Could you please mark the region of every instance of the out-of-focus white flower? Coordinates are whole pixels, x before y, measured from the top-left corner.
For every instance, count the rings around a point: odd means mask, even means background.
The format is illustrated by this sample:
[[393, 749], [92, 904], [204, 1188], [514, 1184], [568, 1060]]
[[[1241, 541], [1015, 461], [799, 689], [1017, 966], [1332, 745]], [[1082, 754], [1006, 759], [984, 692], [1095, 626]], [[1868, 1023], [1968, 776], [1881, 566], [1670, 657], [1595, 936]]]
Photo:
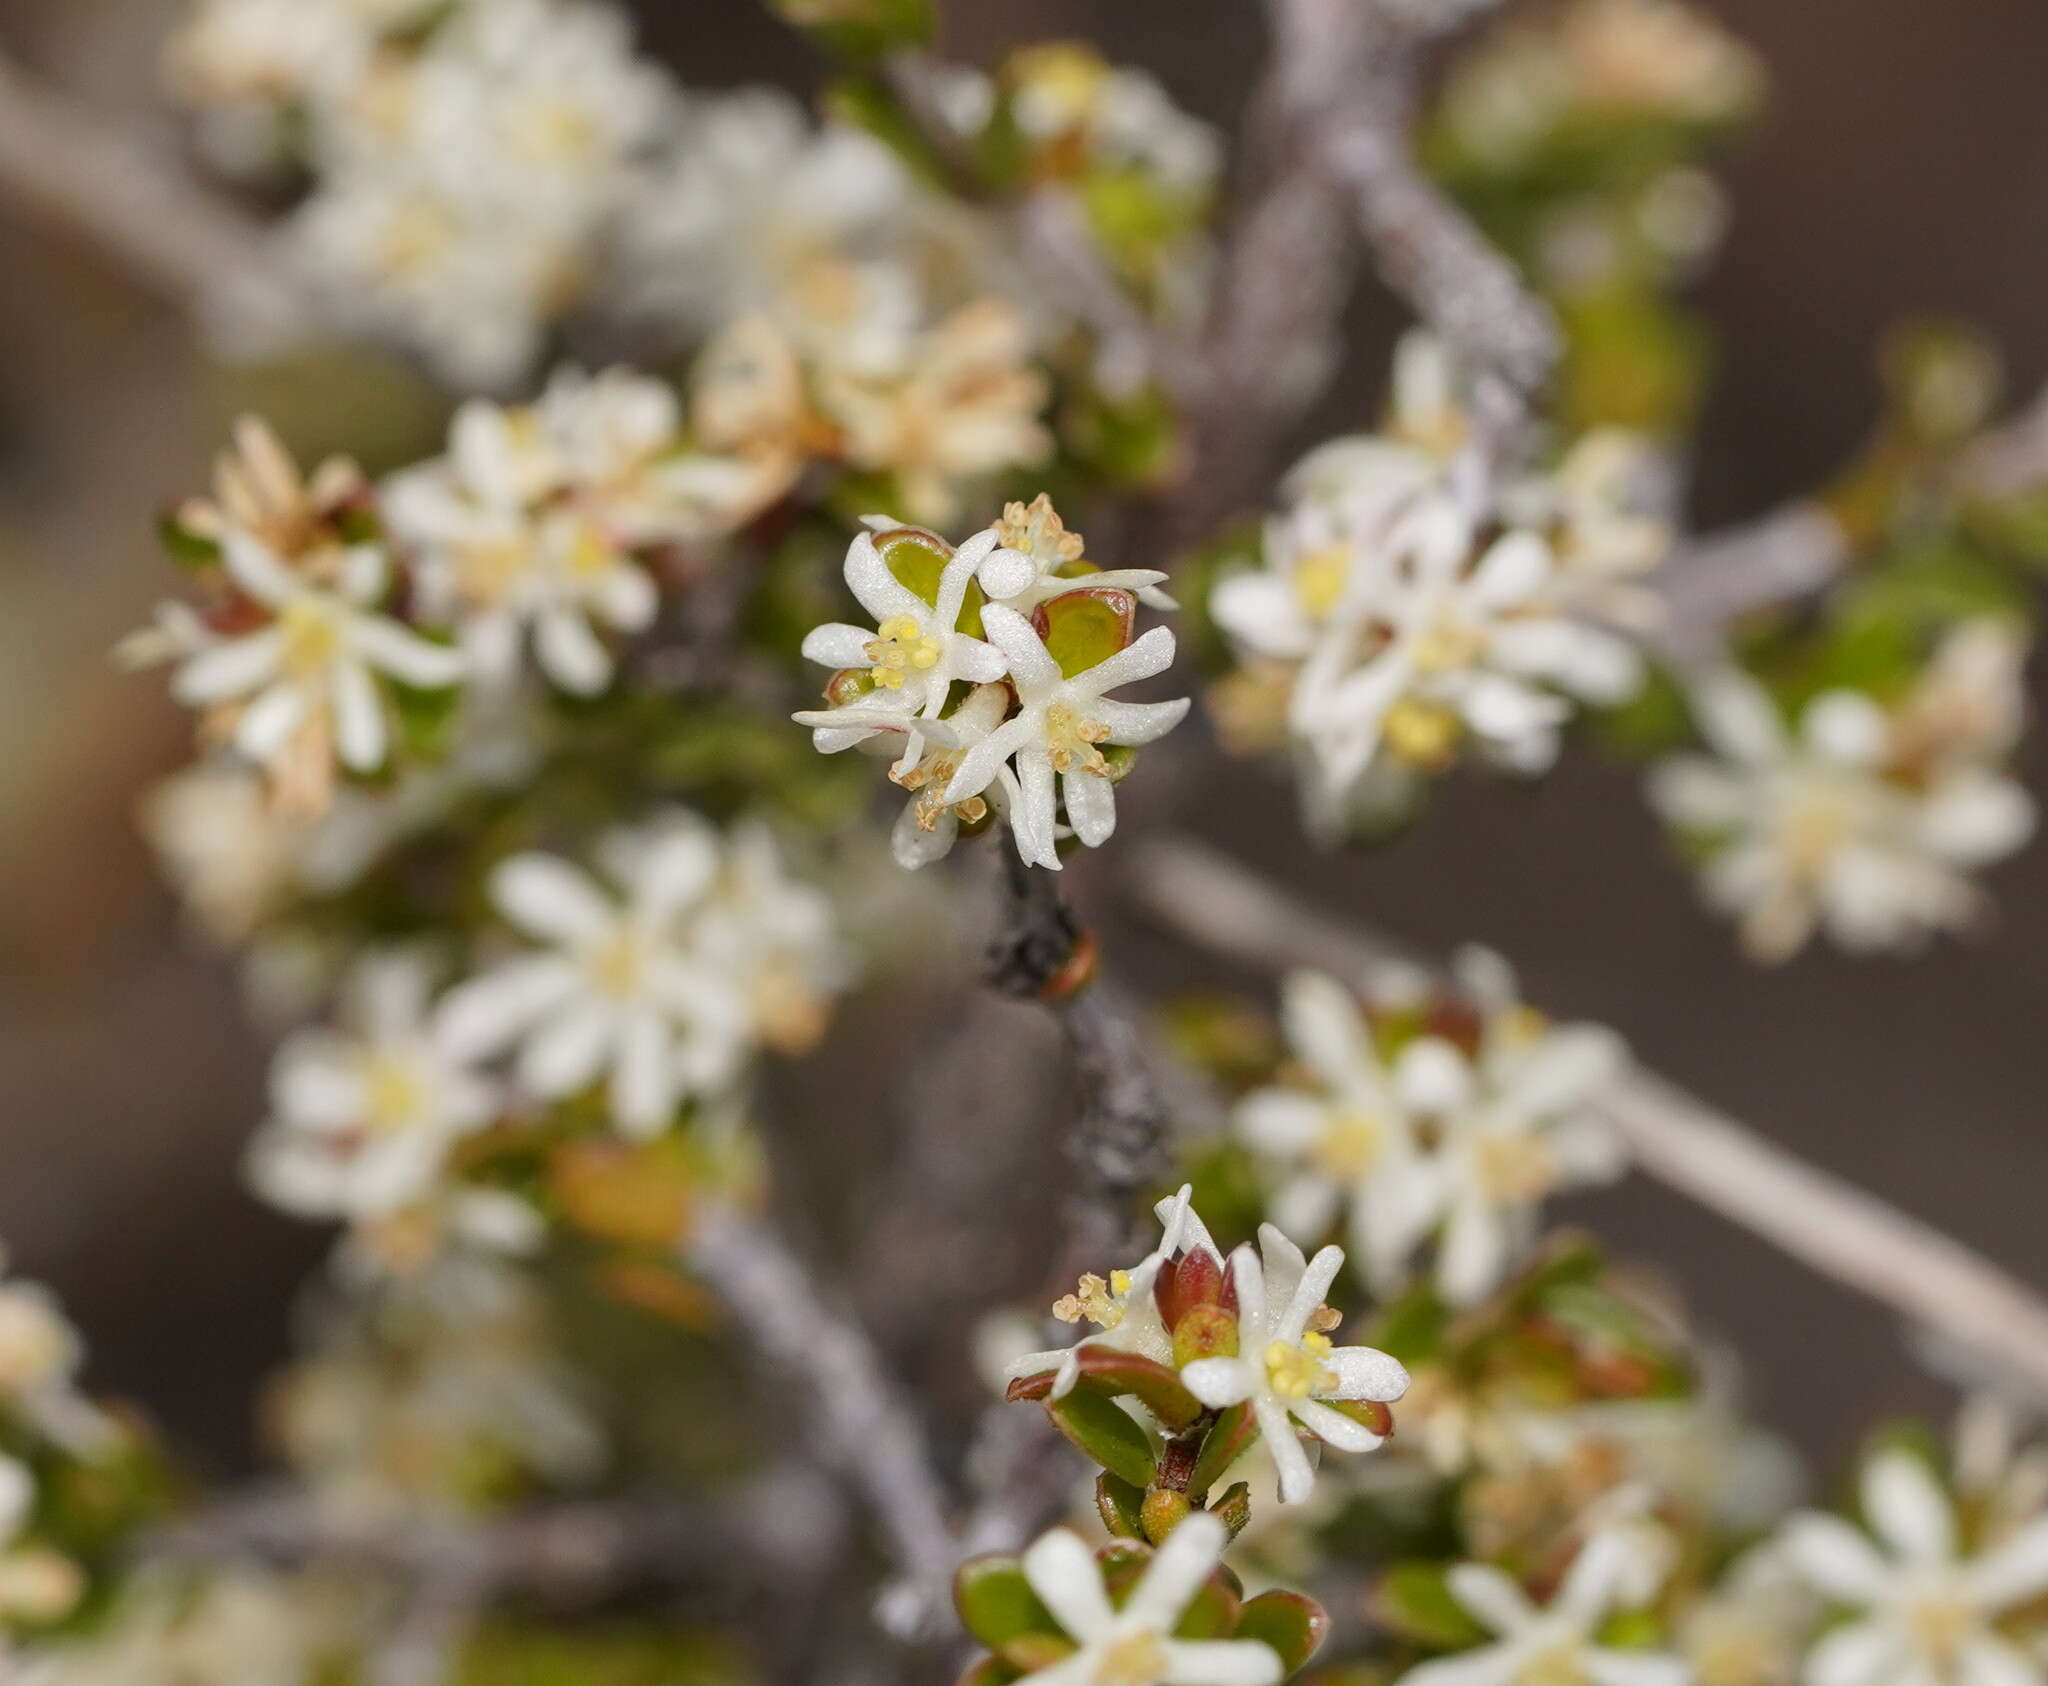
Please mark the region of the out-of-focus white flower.
[[432, 967], [418, 954], [391, 953], [361, 961], [345, 992], [341, 1027], [302, 1031], [281, 1047], [272, 1070], [272, 1115], [252, 1148], [251, 1174], [266, 1199], [301, 1215], [365, 1220], [385, 1217], [422, 1197], [440, 1174], [452, 1143], [489, 1123], [498, 1110], [495, 1091], [469, 1061], [450, 1054], [437, 1042], [431, 998]]
[[1351, 1401], [1388, 1402], [1400, 1399], [1410, 1382], [1406, 1369], [1389, 1354], [1364, 1346], [1335, 1347], [1325, 1331], [1333, 1322], [1322, 1303], [1345, 1258], [1340, 1248], [1324, 1247], [1312, 1262], [1272, 1224], [1260, 1228], [1258, 1251], [1243, 1245], [1231, 1255], [1229, 1266], [1238, 1302], [1238, 1354], [1197, 1359], [1181, 1369], [1182, 1382], [1203, 1404], [1217, 1410], [1249, 1403], [1278, 1471], [1281, 1503], [1301, 1503], [1313, 1489], [1314, 1470], [1294, 1428], [1296, 1422], [1319, 1440], [1347, 1452], [1370, 1452], [1384, 1443], [1384, 1436], [1335, 1406]]
[[634, 59], [626, 14], [593, 0], [495, 0], [458, 7], [410, 53], [389, 58], [314, 115], [315, 190], [295, 215], [291, 236], [300, 262], [370, 326], [416, 342], [458, 386], [493, 388], [514, 379], [529, 365], [547, 327], [586, 290], [599, 242], [630, 192], [639, 163], [668, 122], [672, 90], [661, 72]]
[[152, 788], [142, 804], [142, 828], [199, 925], [216, 941], [232, 944], [250, 936], [261, 921], [287, 900], [295, 884], [305, 824], [277, 811], [258, 777], [243, 767], [215, 763], [188, 768]]
[[1085, 159], [1089, 168], [1141, 172], [1169, 191], [1195, 200], [1210, 191], [1220, 170], [1223, 147], [1215, 130], [1179, 109], [1156, 80], [1141, 70], [1109, 64], [1090, 48], [1065, 42], [1032, 47], [1012, 56], [1006, 75], [1012, 85], [1011, 114], [1027, 140]]
[[964, 484], [1009, 469], [1041, 463], [1051, 451], [1051, 437], [1040, 419], [1051, 392], [1045, 375], [1030, 363], [1031, 342], [1024, 318], [1005, 301], [987, 297], [961, 307], [908, 343], [898, 363], [876, 367], [830, 366], [818, 371], [817, 392], [821, 409], [841, 431], [844, 455], [854, 467], [891, 476], [912, 518], [941, 525], [958, 513]]
[[1998, 1628], [2002, 1617], [2048, 1590], [2048, 1514], [2042, 1514], [1978, 1557], [1961, 1554], [1955, 1509], [1922, 1461], [1897, 1449], [1877, 1454], [1864, 1467], [1860, 1496], [1867, 1525], [1878, 1543], [1840, 1518], [1809, 1512], [1791, 1519], [1779, 1538], [1790, 1565], [1829, 1601], [1859, 1613], [1824, 1636], [1808, 1659], [1805, 1678], [1822, 1686], [1894, 1686], [1903, 1681], [1973, 1682], [1989, 1686], [2020, 1686], [2040, 1679], [2040, 1663]]
[[1701, 883], [1709, 903], [1739, 919], [1743, 946], [1758, 961], [1782, 961], [1798, 951], [1819, 928], [1853, 952], [1905, 948], [1970, 921], [1984, 905], [1970, 873], [2017, 850], [2034, 828], [2034, 804], [2000, 764], [2019, 713], [2017, 639], [1990, 627], [1953, 636], [1920, 688], [1891, 712], [1861, 691], [1832, 690], [1808, 702], [1794, 732], [1784, 724], [1770, 695], [1746, 675], [1727, 669], [1696, 684], [1693, 711], [1714, 758], [1679, 756], [1652, 768], [1648, 794], [1667, 822], [1706, 851]]
[[1011, 824], [1021, 858], [1057, 871], [1060, 865], [1056, 845], [1056, 809], [1062, 804], [1075, 834], [1086, 847], [1100, 846], [1115, 829], [1112, 773], [1101, 745], [1138, 746], [1154, 742], [1180, 722], [1190, 706], [1188, 699], [1137, 704], [1108, 697], [1108, 691], [1163, 673], [1174, 661], [1175, 641], [1171, 630], [1157, 626], [1094, 666], [1068, 677], [1048, 650], [1030, 620], [996, 603], [983, 608], [985, 632], [1006, 658], [1018, 712], [966, 753], [944, 796], [953, 805], [986, 791], [1006, 763], [1014, 763], [1017, 791], [1012, 804]]
[[233, 529], [221, 542], [229, 579], [267, 619], [258, 630], [218, 638], [180, 663], [173, 681], [173, 695], [194, 708], [235, 708], [233, 741], [237, 750], [255, 764], [273, 769], [304, 735], [334, 748], [344, 766], [360, 771], [375, 770], [385, 759], [389, 733], [379, 674], [421, 688], [445, 688], [461, 680], [465, 666], [459, 652], [427, 641], [378, 610], [389, 579], [389, 560], [379, 548], [365, 545], [334, 556], [331, 580], [297, 571], [252, 535]]
[[346, 1520], [384, 1520], [470, 1506], [479, 1455], [550, 1480], [588, 1479], [603, 1458], [603, 1438], [560, 1358], [544, 1308], [525, 1274], [497, 1258], [454, 1251], [419, 1272], [389, 1277], [364, 1301], [337, 1304], [323, 1328], [316, 1355], [287, 1375], [278, 1395], [280, 1432], [289, 1458], [321, 1504]]
[[1676, 1647], [1692, 1669], [1694, 1686], [1794, 1686], [1820, 1609], [1816, 1596], [1793, 1572], [1782, 1551], [1768, 1544], [1749, 1549], [1724, 1571], [1712, 1591], [1688, 1610], [1677, 1626]]
[[856, 327], [855, 342], [879, 333], [882, 347], [855, 345], [849, 353], [856, 363], [899, 351], [904, 314], [896, 281], [878, 281], [871, 264], [900, 244], [914, 195], [906, 170], [885, 144], [863, 131], [836, 125], [816, 131], [798, 102], [777, 89], [751, 89], [692, 101], [673, 145], [649, 172], [624, 223], [626, 288], [629, 301], [702, 336], [747, 313], [761, 312], [809, 350], [821, 287], [866, 276], [878, 289], [838, 325]]
[[1999, 1544], [2048, 1512], [2048, 1442], [2027, 1432], [2037, 1416], [1994, 1394], [1976, 1394], [1964, 1402], [1955, 1426], [1955, 1484], [1959, 1497], [1975, 1513], [1982, 1544]]
[[1608, 1614], [1632, 1601], [1625, 1595], [1639, 1591], [1634, 1542], [1624, 1533], [1596, 1533], [1579, 1551], [1552, 1601], [1542, 1608], [1531, 1603], [1517, 1582], [1498, 1568], [1463, 1562], [1450, 1570], [1447, 1584], [1461, 1605], [1499, 1637], [1487, 1646], [1419, 1665], [1401, 1677], [1400, 1686], [1528, 1686], [1532, 1682], [1582, 1681], [1591, 1686], [1692, 1686], [1688, 1663], [1667, 1653], [1604, 1647], [1597, 1637]]
[[8, 1262], [5, 1248], [0, 1246], [0, 1401], [27, 1420], [34, 1428], [68, 1450], [86, 1455], [104, 1443], [110, 1425], [98, 1409], [80, 1394], [77, 1383], [83, 1359], [83, 1344], [48, 1289], [37, 1283], [4, 1277]]
[[543, 949], [454, 988], [444, 1000], [441, 1027], [447, 1049], [462, 1057], [489, 1057], [517, 1043], [519, 1083], [537, 1096], [569, 1096], [608, 1073], [611, 1112], [618, 1128], [632, 1136], [652, 1136], [671, 1124], [680, 1098], [717, 1089], [731, 1080], [751, 1038], [748, 1012], [711, 960], [691, 946], [690, 921], [703, 910], [719, 871], [719, 848], [707, 825], [679, 809], [641, 830], [613, 833], [598, 846], [602, 880], [556, 856], [534, 853], [508, 859], [491, 875], [491, 896], [504, 917]]
[[1613, 1034], [1591, 1025], [1554, 1026], [1520, 1002], [1513, 975], [1498, 957], [1475, 949], [1460, 956], [1455, 975], [1461, 998], [1474, 1011], [1462, 1035], [1427, 1033], [1406, 1043], [1390, 1070], [1374, 1048], [1371, 1026], [1352, 996], [1331, 978], [1301, 973], [1288, 981], [1282, 1013], [1290, 1044], [1311, 1086], [1260, 1089], [1241, 1102], [1237, 1128], [1254, 1149], [1286, 1167], [1273, 1210], [1300, 1233], [1324, 1234], [1347, 1201], [1354, 1247], [1379, 1292], [1397, 1291], [1416, 1245], [1433, 1232], [1440, 1236], [1435, 1281], [1452, 1304], [1472, 1305], [1490, 1294], [1531, 1243], [1541, 1202], [1560, 1190], [1613, 1176], [1621, 1166], [1618, 1144], [1586, 1105], [1623, 1064], [1623, 1050]]
[[699, 496], [702, 483], [681, 447], [679, 406], [673, 392], [661, 383], [615, 369], [595, 378], [565, 371], [535, 407], [509, 410], [476, 400], [455, 419], [447, 456], [395, 477], [384, 490], [384, 507], [394, 538], [420, 556], [422, 594], [430, 612], [455, 621], [473, 669], [483, 678], [502, 684], [517, 672], [522, 645], [530, 634], [541, 670], [567, 691], [590, 695], [611, 684], [615, 664], [597, 629], [632, 634], [650, 626], [659, 605], [656, 582], [635, 553], [654, 545], [704, 536], [716, 523]]
[[1153, 1292], [1162, 1266], [1192, 1253], [1204, 1253], [1220, 1268], [1224, 1260], [1191, 1202], [1192, 1185], [1183, 1185], [1175, 1196], [1157, 1202], [1154, 1211], [1162, 1226], [1162, 1238], [1156, 1248], [1134, 1267], [1113, 1271], [1107, 1279], [1090, 1274], [1082, 1277], [1076, 1293], [1063, 1298], [1054, 1308], [1054, 1315], [1065, 1323], [1093, 1322], [1100, 1330], [1067, 1348], [1024, 1353], [1005, 1366], [1005, 1382], [1054, 1371], [1051, 1396], [1058, 1399], [1070, 1392], [1078, 1381], [1082, 1354], [1093, 1349], [1133, 1353], [1161, 1364], [1172, 1364], [1173, 1341]]
[[753, 1040], [791, 1056], [807, 1051], [823, 1032], [830, 1002], [847, 982], [849, 964], [830, 899], [821, 890], [791, 875], [769, 826], [755, 819], [737, 825], [727, 839], [719, 876], [691, 930], [697, 961], [720, 975], [747, 1012]]
[[1021, 1569], [1033, 1592], [1076, 1647], [1070, 1654], [1023, 1677], [1056, 1686], [1114, 1682], [1118, 1686], [1274, 1686], [1284, 1675], [1279, 1656], [1263, 1642], [1248, 1640], [1184, 1640], [1173, 1637], [1176, 1626], [1220, 1562], [1228, 1534], [1222, 1521], [1199, 1511], [1177, 1523], [1119, 1607], [1112, 1603], [1099, 1561], [1076, 1534], [1060, 1528], [1041, 1536], [1024, 1554]]

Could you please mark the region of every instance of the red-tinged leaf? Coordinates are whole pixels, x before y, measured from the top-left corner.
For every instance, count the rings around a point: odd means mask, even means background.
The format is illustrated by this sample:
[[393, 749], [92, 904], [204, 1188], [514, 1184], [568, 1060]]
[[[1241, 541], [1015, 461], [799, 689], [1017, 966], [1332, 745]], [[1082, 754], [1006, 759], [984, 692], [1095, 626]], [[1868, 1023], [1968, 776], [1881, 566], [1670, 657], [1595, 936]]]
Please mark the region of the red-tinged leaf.
[[1058, 1372], [1056, 1368], [1015, 1378], [1007, 1384], [1005, 1396], [1008, 1402], [1039, 1400], [1049, 1396]]
[[1071, 678], [1090, 669], [1127, 646], [1133, 639], [1137, 599], [1129, 592], [1107, 587], [1071, 590], [1040, 605], [1033, 617], [1034, 626], [1064, 675]]
[[1005, 1644], [998, 1653], [1002, 1660], [1026, 1675], [1050, 1668], [1072, 1654], [1077, 1647], [1062, 1633], [1043, 1633], [1035, 1631], [1019, 1635]]
[[1191, 1602], [1174, 1630], [1177, 1637], [1194, 1640], [1229, 1637], [1240, 1620], [1240, 1598], [1220, 1571], [1211, 1575]]
[[1251, 1521], [1250, 1489], [1247, 1483], [1239, 1481], [1226, 1490], [1219, 1500], [1208, 1508], [1225, 1524], [1230, 1539], [1234, 1540]]
[[1251, 1446], [1258, 1432], [1256, 1419], [1248, 1405], [1240, 1404], [1222, 1412], [1208, 1431], [1188, 1482], [1188, 1492], [1199, 1500]]
[[1082, 1346], [1079, 1356], [1081, 1376], [1076, 1388], [1086, 1388], [1110, 1396], [1134, 1396], [1171, 1429], [1186, 1428], [1202, 1414], [1203, 1407], [1181, 1382], [1176, 1370], [1138, 1354], [1109, 1346]]
[[1097, 1511], [1106, 1529], [1115, 1537], [1133, 1540], [1143, 1539], [1143, 1508], [1146, 1492], [1104, 1469], [1098, 1476], [1095, 1488]]
[[1120, 1608], [1141, 1577], [1152, 1556], [1152, 1548], [1146, 1543], [1117, 1539], [1097, 1551], [1097, 1559], [1101, 1566], [1105, 1588], [1113, 1606]]
[[997, 1650], [1024, 1633], [1060, 1634], [1059, 1626], [1027, 1583], [1018, 1558], [995, 1554], [969, 1560], [956, 1572], [953, 1591], [956, 1608], [967, 1631], [983, 1644]]
[[1010, 1686], [1023, 1677], [1020, 1671], [997, 1656], [990, 1655], [969, 1666], [958, 1678], [956, 1686]]
[[1136, 1422], [1104, 1394], [1077, 1389], [1060, 1399], [1047, 1401], [1045, 1408], [1057, 1427], [1079, 1449], [1093, 1461], [1137, 1487], [1150, 1487], [1156, 1471], [1156, 1461], [1150, 1438]]
[[1328, 1634], [1330, 1622], [1327, 1612], [1317, 1601], [1297, 1593], [1276, 1590], [1265, 1593], [1245, 1603], [1240, 1611], [1234, 1638], [1263, 1642], [1272, 1648], [1281, 1660], [1284, 1675], [1292, 1675], [1302, 1668], [1321, 1646]]

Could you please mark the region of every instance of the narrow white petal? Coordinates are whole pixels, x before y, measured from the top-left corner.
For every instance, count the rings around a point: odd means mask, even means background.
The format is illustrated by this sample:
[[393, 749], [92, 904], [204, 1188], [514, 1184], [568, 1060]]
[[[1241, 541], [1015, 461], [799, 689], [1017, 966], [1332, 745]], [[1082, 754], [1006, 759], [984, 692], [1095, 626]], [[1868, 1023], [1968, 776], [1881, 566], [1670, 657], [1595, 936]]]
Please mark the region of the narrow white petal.
[[1925, 1464], [1909, 1453], [1891, 1450], [1873, 1457], [1866, 1469], [1860, 1489], [1865, 1513], [1875, 1533], [1903, 1558], [1920, 1562], [1948, 1562], [1955, 1552], [1954, 1519], [1951, 1505]]
[[1447, 1586], [1460, 1605], [1492, 1631], [1502, 1635], [1516, 1634], [1536, 1621], [1536, 1613], [1518, 1584], [1504, 1572], [1490, 1566], [1467, 1563], [1454, 1566], [1447, 1573]]
[[1114, 792], [1109, 780], [1091, 773], [1077, 771], [1064, 775], [1062, 786], [1067, 817], [1080, 841], [1088, 847], [1099, 847], [1114, 833], [1116, 820]]
[[869, 665], [865, 646], [876, 638], [873, 631], [845, 623], [829, 623], [815, 628], [805, 636], [800, 651], [805, 659], [834, 670], [863, 668]]
[[333, 709], [337, 750], [343, 763], [357, 772], [374, 770], [384, 759], [387, 739], [386, 726], [381, 700], [367, 667], [348, 659], [335, 668], [332, 679]]
[[235, 746], [243, 755], [260, 764], [267, 763], [280, 754], [312, 710], [312, 698], [304, 688], [289, 683], [279, 683], [262, 693], [243, 713], [235, 732]]
[[1895, 1637], [1879, 1624], [1866, 1622], [1840, 1628], [1823, 1637], [1808, 1657], [1803, 1676], [1804, 1686], [1893, 1686], [1904, 1660]]
[[1159, 1546], [1141, 1578], [1128, 1597], [1123, 1613], [1125, 1620], [1161, 1631], [1170, 1631], [1219, 1562], [1226, 1540], [1226, 1528], [1219, 1519], [1201, 1511], [1185, 1517]]
[[1314, 1468], [1293, 1427], [1292, 1419], [1274, 1400], [1262, 1396], [1254, 1402], [1253, 1408], [1278, 1476], [1279, 1501], [1284, 1505], [1305, 1502], [1313, 1494]]
[[1166, 1678], [1176, 1686], [1272, 1686], [1284, 1677], [1280, 1657], [1266, 1644], [1256, 1641], [1198, 1641], [1168, 1640], [1161, 1645], [1169, 1668]]
[[579, 1004], [541, 1027], [521, 1051], [517, 1072], [522, 1085], [540, 1096], [552, 1098], [572, 1093], [595, 1081], [612, 1038], [613, 1019], [605, 1009], [592, 1004]]
[[604, 690], [611, 682], [614, 670], [611, 654], [583, 616], [567, 608], [554, 608], [543, 613], [535, 623], [535, 646], [540, 665], [547, 675], [565, 690], [575, 695], [593, 695]]
[[506, 917], [533, 937], [580, 945], [601, 940], [616, 926], [616, 908], [589, 876], [580, 869], [554, 855], [527, 853], [508, 858], [492, 873], [491, 888], [494, 901]]
[[1388, 1403], [1398, 1400], [1407, 1392], [1411, 1378], [1404, 1365], [1390, 1354], [1365, 1346], [1339, 1347], [1329, 1355], [1328, 1364], [1338, 1375], [1338, 1384], [1331, 1397], [1342, 1400], [1361, 1400]]
[[1233, 1357], [1214, 1357], [1195, 1360], [1180, 1371], [1182, 1383], [1203, 1404], [1213, 1409], [1223, 1409], [1242, 1402], [1250, 1396], [1256, 1384], [1250, 1368], [1251, 1360]]
[[1077, 1535], [1063, 1528], [1050, 1531], [1035, 1541], [1022, 1558], [1022, 1571], [1031, 1588], [1069, 1636], [1084, 1642], [1108, 1629], [1114, 1618], [1095, 1557]]
[[1292, 1416], [1329, 1446], [1346, 1453], [1363, 1454], [1374, 1451], [1384, 1443], [1385, 1438], [1353, 1418], [1313, 1398], [1291, 1402], [1289, 1409]]
[[246, 694], [271, 679], [277, 671], [283, 644], [283, 633], [273, 627], [211, 646], [188, 659], [178, 669], [170, 686], [175, 699], [186, 706], [203, 707]]
[[1864, 1535], [1840, 1518], [1819, 1513], [1808, 1513], [1792, 1518], [1781, 1535], [1782, 1548], [1793, 1568], [1823, 1594], [1842, 1603], [1868, 1605], [1882, 1597], [1889, 1580], [1889, 1569]]
[[384, 617], [362, 617], [355, 622], [349, 635], [352, 646], [370, 665], [411, 686], [422, 689], [444, 688], [461, 680], [467, 667], [462, 650], [425, 639]]

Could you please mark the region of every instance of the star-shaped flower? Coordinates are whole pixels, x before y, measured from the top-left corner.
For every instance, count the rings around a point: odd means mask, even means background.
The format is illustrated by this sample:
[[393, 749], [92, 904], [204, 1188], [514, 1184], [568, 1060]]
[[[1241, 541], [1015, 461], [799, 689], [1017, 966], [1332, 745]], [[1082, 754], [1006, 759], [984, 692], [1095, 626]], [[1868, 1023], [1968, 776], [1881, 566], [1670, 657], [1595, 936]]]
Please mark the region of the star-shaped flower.
[[1239, 1307], [1237, 1355], [1200, 1358], [1181, 1369], [1181, 1381], [1198, 1400], [1214, 1410], [1249, 1403], [1278, 1470], [1281, 1503], [1301, 1503], [1313, 1489], [1314, 1470], [1294, 1430], [1296, 1421], [1318, 1439], [1347, 1452], [1370, 1452], [1386, 1437], [1336, 1406], [1357, 1401], [1385, 1403], [1400, 1399], [1409, 1384], [1408, 1371], [1390, 1355], [1366, 1346], [1335, 1347], [1324, 1330], [1332, 1324], [1323, 1301], [1345, 1258], [1339, 1247], [1324, 1247], [1312, 1262], [1272, 1224], [1261, 1226], [1257, 1253], [1248, 1245], [1236, 1249], [1229, 1262]]
[[968, 751], [945, 793], [949, 805], [980, 794], [1013, 762], [1019, 789], [1010, 820], [1021, 857], [1057, 871], [1056, 810], [1062, 798], [1069, 824], [1085, 846], [1100, 846], [1115, 829], [1115, 808], [1110, 765], [1102, 754], [1102, 745], [1137, 746], [1153, 742], [1177, 725], [1191, 706], [1186, 698], [1150, 704], [1111, 699], [1106, 692], [1163, 673], [1175, 660], [1175, 640], [1168, 628], [1155, 628], [1102, 661], [1070, 677], [1064, 673], [1029, 620], [1002, 605], [990, 604], [982, 611], [985, 631], [1006, 660], [1018, 713]]
[[1195, 1513], [1183, 1519], [1161, 1545], [1119, 1609], [1112, 1601], [1099, 1561], [1076, 1534], [1061, 1528], [1042, 1536], [1024, 1554], [1021, 1569], [1031, 1588], [1076, 1647], [1068, 1656], [1022, 1677], [1048, 1686], [1272, 1686], [1284, 1675], [1280, 1659], [1268, 1644], [1254, 1640], [1187, 1640], [1174, 1637], [1176, 1626], [1218, 1565], [1228, 1536], [1224, 1523], [1207, 1513]]

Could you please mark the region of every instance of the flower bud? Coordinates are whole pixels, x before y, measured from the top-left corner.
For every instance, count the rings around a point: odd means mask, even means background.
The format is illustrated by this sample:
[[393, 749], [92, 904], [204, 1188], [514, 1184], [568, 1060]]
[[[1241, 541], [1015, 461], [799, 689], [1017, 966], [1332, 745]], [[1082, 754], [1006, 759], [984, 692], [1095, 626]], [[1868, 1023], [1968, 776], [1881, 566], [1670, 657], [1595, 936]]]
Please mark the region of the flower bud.
[[1170, 1533], [1193, 1509], [1191, 1502], [1183, 1492], [1155, 1488], [1146, 1494], [1141, 1511], [1141, 1522], [1146, 1539], [1155, 1546], [1163, 1544]]

